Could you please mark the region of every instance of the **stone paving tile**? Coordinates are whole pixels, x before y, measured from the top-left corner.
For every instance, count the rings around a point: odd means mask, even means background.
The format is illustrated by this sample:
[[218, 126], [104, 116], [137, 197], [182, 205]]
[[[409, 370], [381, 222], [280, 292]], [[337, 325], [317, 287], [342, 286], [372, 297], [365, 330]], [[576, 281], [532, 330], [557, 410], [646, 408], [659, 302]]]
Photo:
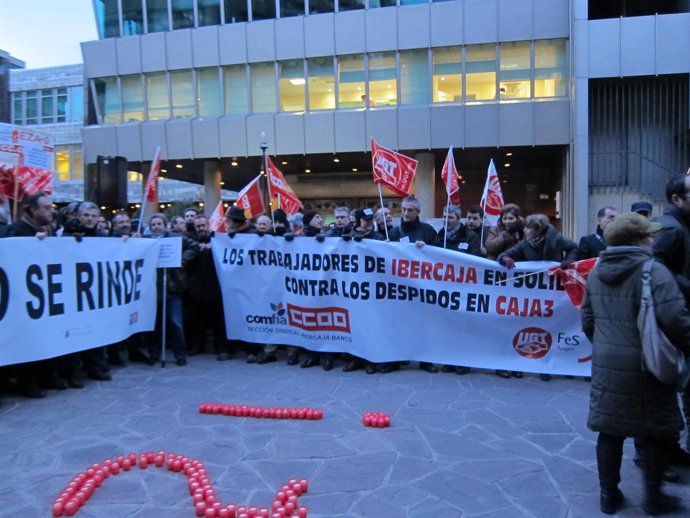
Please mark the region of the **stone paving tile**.
[[[308, 478], [311, 490], [299, 500], [310, 509], [310, 517], [349, 518], [561, 518], [599, 517], [594, 435], [586, 426], [589, 386], [584, 380], [558, 377], [546, 384], [533, 375], [505, 380], [490, 371], [473, 370], [469, 375], [429, 374], [412, 365], [387, 375], [368, 375], [361, 371], [342, 373], [340, 360], [333, 371], [288, 367], [283, 361], [263, 366], [246, 364], [243, 358], [219, 363], [211, 356], [194, 356], [185, 369], [169, 363], [164, 369], [136, 364], [114, 370], [113, 382], [89, 382], [87, 389], [52, 392], [44, 400], [29, 400], [2, 394], [0, 410], [0, 517], [49, 517], [52, 500], [75, 474], [100, 461], [124, 453], [164, 450], [203, 460], [223, 502], [269, 506], [278, 487], [291, 477]], [[184, 475], [154, 468], [138, 469], [108, 479], [76, 516], [87, 518], [180, 518], [194, 515]], [[317, 407], [325, 409], [325, 419], [316, 422], [243, 418], [198, 414], [201, 401], [266, 406]], [[642, 517], [642, 475], [632, 462], [632, 441], [626, 441], [621, 486], [627, 498], [619, 517]], [[391, 429], [364, 429], [360, 418], [365, 411], [385, 411], [393, 417]], [[683, 485], [668, 485], [668, 492], [682, 497], [690, 510], [690, 489]], [[690, 483], [690, 470], [680, 470], [685, 484]]]

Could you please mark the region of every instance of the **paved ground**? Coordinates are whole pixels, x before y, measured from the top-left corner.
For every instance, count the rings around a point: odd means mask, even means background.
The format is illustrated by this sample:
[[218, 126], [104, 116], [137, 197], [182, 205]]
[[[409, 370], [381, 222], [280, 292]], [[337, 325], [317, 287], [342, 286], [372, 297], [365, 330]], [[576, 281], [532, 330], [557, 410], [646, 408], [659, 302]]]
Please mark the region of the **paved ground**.
[[[52, 500], [76, 474], [92, 464], [117, 455], [150, 450], [180, 453], [204, 461], [222, 501], [269, 506], [278, 487], [291, 477], [309, 479], [310, 490], [299, 502], [309, 508], [309, 517], [423, 518], [488, 517], [599, 517], [593, 435], [585, 427], [589, 384], [579, 379], [556, 378], [547, 384], [534, 377], [504, 380], [489, 372], [432, 375], [412, 367], [385, 375], [368, 375], [361, 371], [343, 374], [340, 363], [334, 371], [289, 367], [283, 362], [261, 366], [245, 364], [242, 359], [221, 363], [206, 355], [191, 358], [188, 367], [169, 365], [164, 369], [136, 364], [114, 370], [112, 382], [89, 382], [85, 390], [52, 391], [43, 401], [4, 397], [0, 409], [0, 517], [49, 517]], [[119, 474], [106, 480], [76, 516], [91, 517], [191, 517], [195, 515], [184, 475], [152, 468]], [[326, 411], [322, 421], [275, 420], [199, 415], [198, 404], [207, 401], [266, 406], [319, 407]], [[631, 461], [633, 447], [628, 440], [621, 487], [628, 501], [620, 516], [643, 516], [641, 474]], [[363, 428], [360, 417], [366, 411], [382, 411], [391, 414], [394, 423], [390, 429]], [[690, 486], [671, 485], [668, 492], [681, 496], [690, 510]], [[690, 482], [690, 470], [681, 471], [685, 483]]]

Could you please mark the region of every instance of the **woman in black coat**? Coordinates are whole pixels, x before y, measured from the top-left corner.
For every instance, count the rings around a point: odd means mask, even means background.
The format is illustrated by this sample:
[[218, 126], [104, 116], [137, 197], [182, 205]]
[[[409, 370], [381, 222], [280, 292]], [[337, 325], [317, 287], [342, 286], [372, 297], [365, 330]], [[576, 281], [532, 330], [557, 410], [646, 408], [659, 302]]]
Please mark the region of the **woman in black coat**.
[[[601, 493], [601, 511], [613, 515], [624, 498], [618, 487], [623, 445], [626, 437], [642, 438], [646, 444], [644, 472], [646, 494], [643, 508], [650, 516], [679, 509], [679, 501], [661, 492], [663, 470], [665, 466], [664, 447], [683, 426], [675, 387], [663, 384], [641, 367], [642, 348], [637, 323], [642, 287], [641, 274], [644, 263], [651, 259], [652, 236], [661, 226], [636, 213], [620, 214], [603, 232], [608, 245], [588, 279], [582, 311], [583, 330], [593, 346], [590, 409], [587, 426], [599, 434], [596, 450]], [[652, 266], [650, 280], [658, 324], [672, 343], [686, 354], [690, 354], [690, 315], [685, 307], [685, 301], [672, 275], [665, 266], [655, 261]]]

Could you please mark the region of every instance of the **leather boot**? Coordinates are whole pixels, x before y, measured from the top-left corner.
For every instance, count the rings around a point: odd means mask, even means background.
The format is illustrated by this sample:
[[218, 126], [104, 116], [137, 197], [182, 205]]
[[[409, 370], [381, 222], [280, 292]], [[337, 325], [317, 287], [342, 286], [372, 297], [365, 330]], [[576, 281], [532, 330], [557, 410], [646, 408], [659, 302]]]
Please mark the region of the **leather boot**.
[[597, 465], [600, 485], [600, 509], [602, 513], [609, 515], [615, 514], [620, 505], [623, 503], [624, 497], [618, 486], [620, 482], [620, 473], [622, 458], [622, 440], [620, 443], [608, 442], [599, 439], [597, 443], [596, 450]]

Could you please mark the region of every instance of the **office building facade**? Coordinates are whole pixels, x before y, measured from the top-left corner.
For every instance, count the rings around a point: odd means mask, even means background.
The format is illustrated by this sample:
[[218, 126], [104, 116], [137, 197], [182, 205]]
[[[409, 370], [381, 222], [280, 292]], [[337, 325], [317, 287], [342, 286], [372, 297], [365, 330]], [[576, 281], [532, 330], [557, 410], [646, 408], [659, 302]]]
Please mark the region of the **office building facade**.
[[413, 156], [419, 161], [415, 187], [427, 217], [439, 215], [446, 200], [439, 172], [451, 144], [462, 179], [461, 189], [464, 206], [479, 202], [490, 158], [496, 162], [506, 201], [516, 201], [525, 211], [549, 213], [571, 236], [587, 232], [597, 207], [604, 203], [621, 207], [640, 196], [659, 203], [659, 185], [688, 161], [688, 73], [690, 69], [690, 18], [688, 2], [662, 2], [664, 11], [648, 12], [622, 0], [619, 9], [605, 10], [586, 0], [460, 0], [443, 2], [374, 0], [245, 0], [94, 0], [101, 40], [82, 43], [88, 110], [83, 135], [86, 174], [98, 174], [98, 156], [122, 156], [144, 173], [156, 147], [160, 145], [168, 176], [204, 184], [207, 202], [217, 199], [221, 184], [237, 191], [261, 169], [260, 136], [264, 133], [269, 153], [306, 204], [323, 210], [335, 203], [376, 204], [378, 195], [371, 179], [370, 139]]

